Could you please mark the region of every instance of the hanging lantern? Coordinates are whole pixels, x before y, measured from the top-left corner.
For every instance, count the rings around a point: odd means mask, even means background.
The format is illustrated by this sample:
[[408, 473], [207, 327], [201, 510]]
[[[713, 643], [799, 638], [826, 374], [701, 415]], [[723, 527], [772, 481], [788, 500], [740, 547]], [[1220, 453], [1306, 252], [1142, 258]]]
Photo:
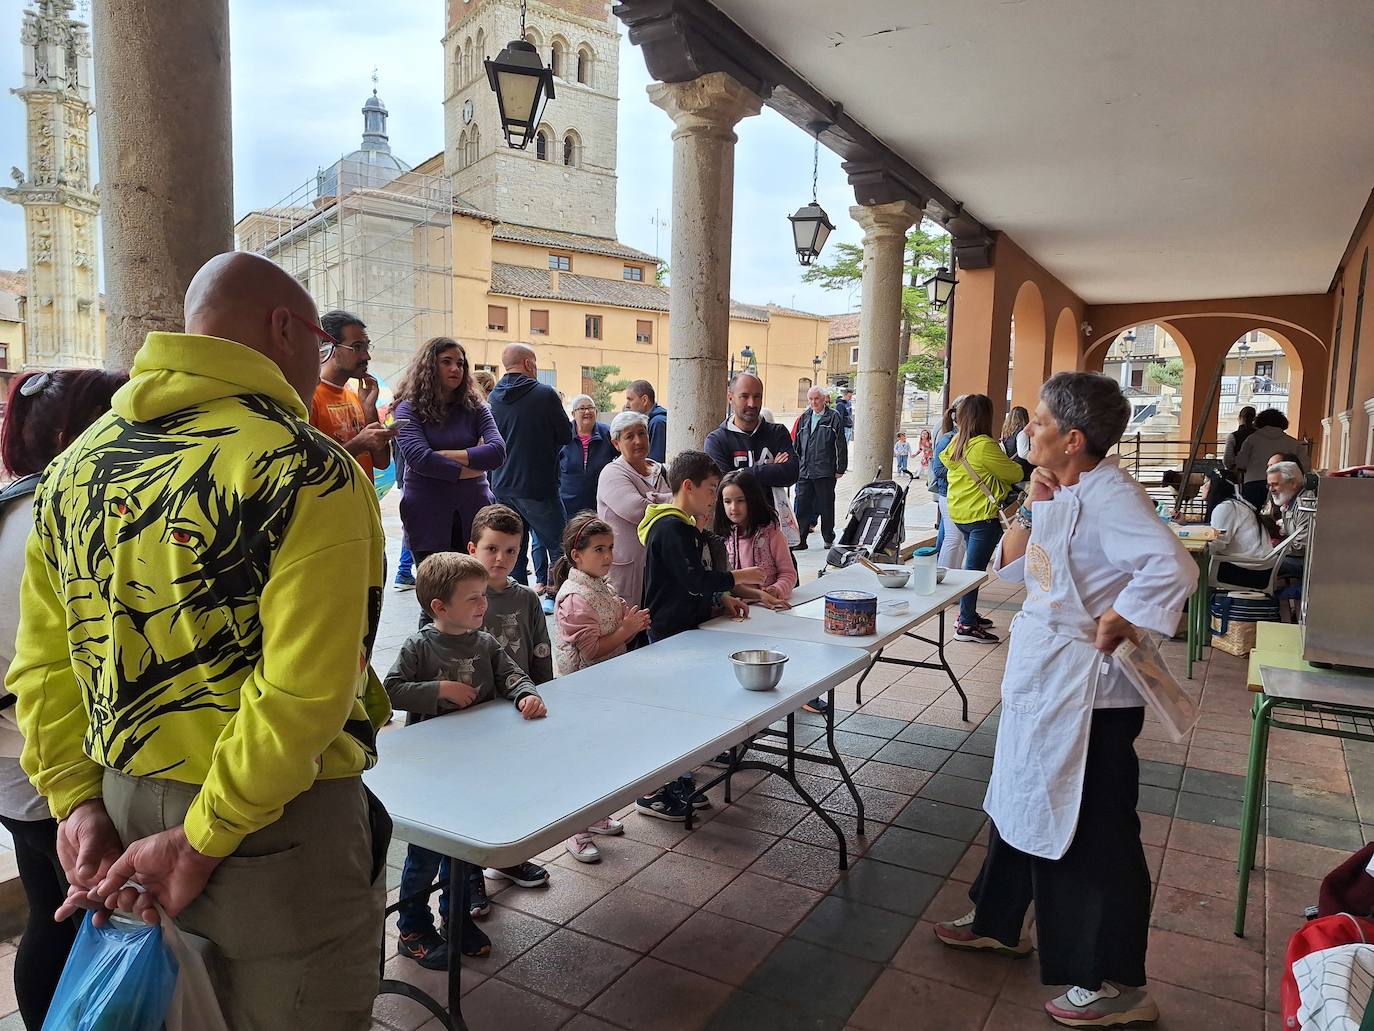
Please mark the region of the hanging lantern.
[[535, 47], [524, 38], [526, 6], [522, 0], [520, 29], [521, 37], [508, 43], [495, 60], [488, 59], [484, 61], [489, 83], [497, 98], [502, 131], [510, 148], [523, 150], [534, 137], [546, 103], [554, 97], [553, 72], [544, 66]]
[[943, 309], [952, 297], [957, 282], [954, 275], [945, 267], [941, 265], [936, 272], [922, 284], [926, 292], [929, 305], [936, 309]]
[[794, 246], [801, 266], [809, 266], [818, 257], [834, 227], [824, 209], [818, 204], [817, 197], [819, 147], [819, 133], [827, 127], [826, 123], [816, 123], [811, 126], [815, 137], [813, 149], [813, 196], [810, 204], [802, 206], [795, 214], [788, 216], [793, 228]]

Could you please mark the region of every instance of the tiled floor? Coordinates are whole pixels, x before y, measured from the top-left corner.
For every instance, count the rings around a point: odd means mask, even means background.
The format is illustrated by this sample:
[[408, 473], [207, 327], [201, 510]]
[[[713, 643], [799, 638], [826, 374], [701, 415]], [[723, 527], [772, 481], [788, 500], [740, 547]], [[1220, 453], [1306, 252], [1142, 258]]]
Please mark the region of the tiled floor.
[[[501, 890], [485, 926], [495, 943], [493, 957], [466, 967], [464, 1014], [473, 1031], [612, 1028], [735, 1031], [810, 1029], [1013, 1029], [1051, 1026], [1038, 1007], [1052, 991], [1039, 984], [1037, 960], [953, 954], [933, 941], [932, 923], [967, 911], [967, 892], [985, 851], [986, 823], [979, 807], [990, 770], [1005, 649], [955, 643], [947, 651], [968, 692], [972, 723], [961, 723], [954, 691], [934, 672], [879, 666], [865, 685], [865, 704], [855, 712], [852, 685], [838, 691], [837, 741], [866, 797], [866, 835], [855, 834], [851, 801], [831, 768], [811, 766], [804, 782], [848, 832], [853, 866], [841, 875], [833, 835], [793, 797], [787, 784], [741, 774], [733, 806], [719, 798], [696, 831], [626, 814], [627, 836], [604, 842], [602, 864], [584, 867], [556, 850], [545, 855], [553, 874], [546, 890]], [[1241, 789], [1249, 733], [1243, 661], [1214, 651], [1195, 673], [1205, 715], [1190, 740], [1176, 745], [1150, 720], [1140, 740], [1142, 834], [1155, 887], [1149, 972], [1166, 1029], [1274, 1030], [1283, 949], [1326, 872], [1363, 839], [1360, 781], [1374, 785], [1374, 760], [1352, 753], [1349, 766], [1340, 742], [1274, 732], [1270, 751], [1268, 829], [1253, 882], [1247, 938], [1231, 935]], [[411, 1002], [385, 997], [376, 1009], [376, 1029], [438, 1028]], [[996, 583], [984, 592], [985, 606], [1003, 630], [1017, 604], [1017, 592]], [[439, 990], [442, 978], [395, 958], [388, 970]], [[908, 641], [892, 652], [920, 659], [933, 649]], [[1170, 644], [1170, 659], [1180, 669], [1182, 644]]]

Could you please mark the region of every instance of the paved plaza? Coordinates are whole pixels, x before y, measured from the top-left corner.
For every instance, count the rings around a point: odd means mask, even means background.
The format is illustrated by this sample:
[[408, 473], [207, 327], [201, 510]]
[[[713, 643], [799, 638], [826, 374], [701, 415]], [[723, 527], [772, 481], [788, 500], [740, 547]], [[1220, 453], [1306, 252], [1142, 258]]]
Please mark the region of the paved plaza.
[[[865, 685], [865, 704], [855, 711], [853, 683], [837, 690], [837, 745], [861, 787], [870, 821], [866, 837], [854, 835], [851, 802], [832, 769], [815, 765], [804, 782], [848, 830], [853, 867], [840, 873], [834, 837], [779, 781], [741, 773], [733, 805], [712, 791], [714, 806], [694, 832], [623, 810], [626, 836], [605, 841], [601, 864], [580, 865], [558, 847], [537, 858], [553, 865], [547, 889], [498, 888], [485, 929], [495, 944], [492, 958], [464, 965], [464, 1012], [472, 1031], [766, 1029], [1001, 1031], [1052, 1026], [1038, 1006], [1051, 993], [1038, 983], [1037, 961], [954, 954], [934, 942], [931, 923], [967, 912], [967, 890], [982, 861], [987, 830], [980, 806], [990, 769], [1005, 648], [954, 643], [947, 651], [969, 694], [971, 723], [961, 723], [955, 693], [938, 673], [878, 666]], [[1188, 742], [1173, 744], [1149, 718], [1137, 748], [1142, 761], [1140, 810], [1154, 893], [1149, 972], [1167, 1030], [1274, 1031], [1284, 944], [1316, 897], [1319, 877], [1365, 840], [1361, 821], [1374, 825], [1374, 759], [1332, 740], [1274, 732], [1269, 749], [1269, 805], [1258, 870], [1252, 880], [1247, 938], [1231, 935], [1240, 810], [1249, 723], [1244, 661], [1213, 650], [1195, 670], [1204, 716]], [[377, 663], [381, 669], [412, 624], [413, 595], [389, 592]], [[375, 1009], [377, 1031], [439, 1028], [415, 1003], [384, 996]], [[387, 975], [414, 981], [442, 998], [444, 976], [394, 956], [394, 919], [388, 937]], [[984, 590], [985, 608], [1003, 631], [1019, 605], [1020, 590], [995, 582]], [[393, 902], [405, 845], [392, 845], [390, 883]], [[892, 654], [923, 659], [934, 649], [906, 641]], [[1180, 641], [1166, 649], [1176, 671], [1184, 665]], [[606, 748], [635, 728], [607, 727]], [[555, 713], [559, 704], [556, 680], [544, 693]], [[818, 736], [821, 719], [800, 714]]]

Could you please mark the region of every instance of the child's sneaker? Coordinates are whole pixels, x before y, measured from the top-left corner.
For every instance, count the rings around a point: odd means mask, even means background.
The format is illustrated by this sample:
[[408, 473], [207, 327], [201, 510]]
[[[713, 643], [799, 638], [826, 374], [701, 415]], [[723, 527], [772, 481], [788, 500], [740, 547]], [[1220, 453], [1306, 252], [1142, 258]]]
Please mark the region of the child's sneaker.
[[394, 580], [394, 590], [401, 591], [411, 590], [415, 588], [416, 582], [413, 575], [409, 574], [398, 573]]
[[1001, 642], [999, 638], [981, 626], [970, 626], [956, 625], [954, 637], [955, 641], [995, 645]]
[[675, 790], [682, 801], [696, 810], [708, 810], [714, 807], [705, 793], [696, 790], [694, 778], [690, 773], [678, 778], [671, 787]]
[[398, 940], [397, 949], [399, 955], [413, 960], [425, 969], [436, 970], [445, 970], [447, 966], [447, 943], [438, 931], [432, 928], [410, 935], [401, 935]]
[[802, 706], [804, 711], [815, 714], [825, 714], [829, 708], [829, 704], [827, 699], [823, 697], [819, 697], [807, 703]]
[[521, 887], [529, 888], [542, 887], [548, 882], [549, 876], [546, 869], [532, 862], [526, 862], [507, 868], [486, 868], [484, 872], [486, 877], [495, 880], [503, 879], [508, 880]]
[[610, 816], [593, 824], [587, 829], [588, 833], [599, 835], [614, 836], [624, 834], [624, 824]]
[[1156, 1022], [1159, 1017], [1159, 1009], [1143, 988], [1118, 987], [1108, 982], [1104, 982], [1097, 991], [1072, 986], [1066, 993], [1045, 1004], [1045, 1012], [1056, 1022], [1067, 1027], [1111, 1027], [1136, 1026]]
[[650, 794], [636, 799], [637, 810], [644, 815], [672, 822], [685, 822], [690, 808], [678, 795], [674, 785], [667, 785]]
[[[469, 958], [485, 958], [491, 955], [492, 945], [490, 938], [474, 924], [471, 919], [462, 921], [461, 940], [459, 944], [462, 954]], [[444, 921], [442, 925], [442, 933], [444, 938], [451, 941], [451, 928], [448, 921]]]
[[582, 863], [595, 863], [601, 859], [601, 854], [590, 833], [581, 832], [565, 840], [564, 847], [576, 860]]
[[489, 914], [491, 902], [486, 892], [484, 875], [482, 869], [473, 867], [468, 876], [469, 898], [469, 914], [474, 919], [483, 919]]

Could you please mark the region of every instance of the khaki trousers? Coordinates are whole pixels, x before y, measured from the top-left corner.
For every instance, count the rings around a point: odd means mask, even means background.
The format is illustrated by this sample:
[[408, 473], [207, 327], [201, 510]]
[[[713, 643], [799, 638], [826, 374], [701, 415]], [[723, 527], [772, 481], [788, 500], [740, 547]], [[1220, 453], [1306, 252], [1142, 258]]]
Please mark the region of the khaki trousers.
[[[238, 850], [218, 866], [203, 892], [177, 919], [178, 926], [211, 942], [205, 961], [230, 1029], [241, 1031], [368, 1031], [379, 980], [385, 904], [384, 863], [375, 858], [369, 801], [359, 777], [320, 781], [289, 803], [277, 821], [245, 838]], [[181, 824], [198, 788], [164, 779], [130, 777], [107, 769], [104, 776], [104, 804], [125, 844]]]

